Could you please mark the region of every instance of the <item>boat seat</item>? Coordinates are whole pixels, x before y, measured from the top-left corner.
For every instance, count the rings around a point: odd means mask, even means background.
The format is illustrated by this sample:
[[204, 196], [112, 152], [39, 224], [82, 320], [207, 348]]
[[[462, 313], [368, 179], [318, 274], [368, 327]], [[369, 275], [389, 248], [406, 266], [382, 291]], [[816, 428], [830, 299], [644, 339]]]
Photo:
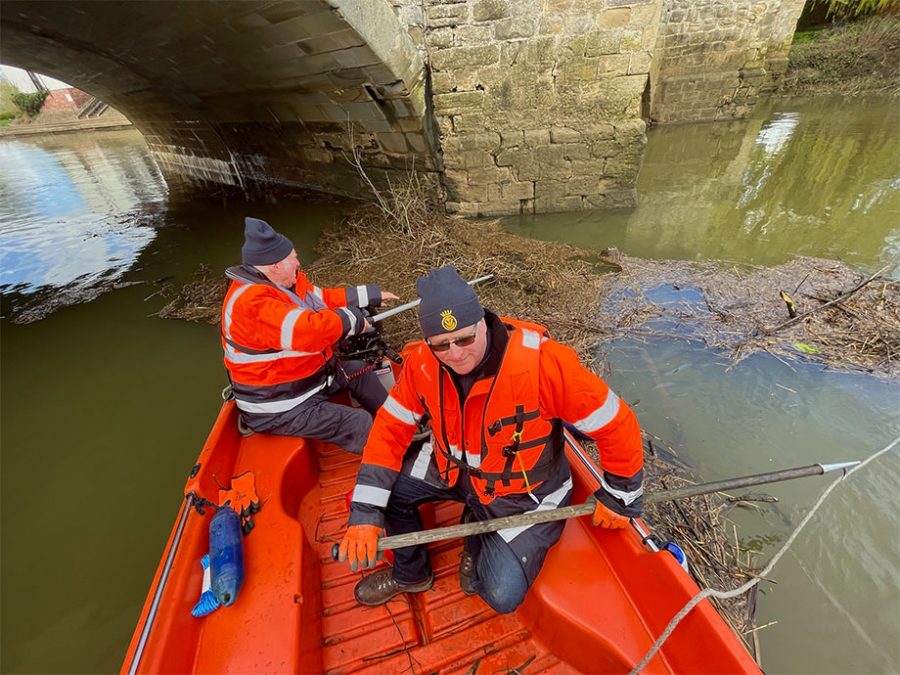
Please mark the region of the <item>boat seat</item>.
[[[589, 531], [590, 526], [580, 520], [569, 520], [566, 525], [560, 542], [549, 551], [543, 567], [519, 611], [535, 635], [552, 646], [556, 655], [584, 672], [628, 672], [642, 658], [653, 642], [637, 614], [631, 609], [632, 601], [602, 549], [603, 538], [629, 536], [624, 531], [602, 530], [595, 535]], [[645, 672], [670, 672], [660, 664], [658, 655]]]

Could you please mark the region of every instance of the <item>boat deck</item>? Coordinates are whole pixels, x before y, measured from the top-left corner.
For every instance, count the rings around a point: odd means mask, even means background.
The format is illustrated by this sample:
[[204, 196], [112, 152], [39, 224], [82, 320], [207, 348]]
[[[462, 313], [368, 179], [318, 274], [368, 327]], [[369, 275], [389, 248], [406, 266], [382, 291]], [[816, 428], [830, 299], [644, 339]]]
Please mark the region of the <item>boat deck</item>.
[[[320, 560], [323, 604], [324, 608], [322, 625], [323, 665], [326, 673], [360, 672], [491, 673], [527, 670], [531, 673], [548, 672], [578, 672], [560, 661], [526, 629], [516, 615], [498, 615], [478, 596], [467, 597], [459, 588], [458, 569], [462, 545], [457, 541], [430, 546], [436, 583], [430, 591], [413, 595], [402, 594], [383, 606], [372, 608], [360, 606], [354, 599], [353, 590], [362, 573], [352, 573], [347, 565], [333, 561], [330, 552], [333, 543], [343, 535], [347, 518], [346, 494], [353, 489], [359, 459], [333, 446], [320, 446], [319, 522], [315, 548]], [[443, 502], [434, 508], [434, 519], [438, 526], [458, 523], [462, 505]]]

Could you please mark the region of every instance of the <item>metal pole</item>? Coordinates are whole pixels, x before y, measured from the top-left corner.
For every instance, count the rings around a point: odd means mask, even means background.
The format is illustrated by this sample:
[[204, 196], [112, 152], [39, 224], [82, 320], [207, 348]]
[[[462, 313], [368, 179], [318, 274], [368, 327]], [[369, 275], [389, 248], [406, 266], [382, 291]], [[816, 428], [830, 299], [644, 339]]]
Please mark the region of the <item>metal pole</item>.
[[[573, 518], [592, 514], [597, 501], [590, 499], [586, 503], [542, 511], [533, 511], [505, 517], [380, 538], [378, 542], [378, 550], [386, 550], [493, 532], [504, 529]], [[833, 464], [819, 464], [683, 487], [645, 495], [645, 503], [650, 504], [734, 489], [795, 479], [853, 467], [861, 463], [855, 461]]]
[[193, 494], [186, 495], [186, 501], [171, 545], [146, 619], [128, 671], [129, 675], [133, 675], [136, 673], [159, 607], [161, 599], [184, 529], [188, 515], [193, 505]]
[[[419, 305], [422, 299], [418, 299], [390, 309], [368, 318], [369, 322], [377, 322], [396, 315]], [[468, 281], [467, 284], [472, 286], [493, 278], [494, 274], [490, 274]]]

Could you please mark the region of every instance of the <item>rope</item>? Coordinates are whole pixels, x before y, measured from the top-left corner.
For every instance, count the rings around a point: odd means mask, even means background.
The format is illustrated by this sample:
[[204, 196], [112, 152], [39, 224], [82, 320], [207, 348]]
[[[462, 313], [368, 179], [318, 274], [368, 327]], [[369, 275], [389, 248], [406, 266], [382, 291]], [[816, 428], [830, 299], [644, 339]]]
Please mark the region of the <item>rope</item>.
[[686, 603], [684, 607], [675, 615], [666, 628], [644, 657], [634, 668], [629, 675], [637, 675], [643, 670], [669, 637], [684, 617], [700, 602], [710, 596], [723, 600], [736, 597], [746, 592], [768, 575], [783, 555], [788, 549], [828, 496], [837, 485], [856, 471], [862, 468], [891, 449], [900, 442], [900, 437], [896, 437], [893, 441], [857, 466], [847, 470], [839, 477], [825, 490], [782, 547], [773, 557], [767, 566], [753, 579], [739, 587], [728, 591], [722, 591], [710, 588], [703, 589]]

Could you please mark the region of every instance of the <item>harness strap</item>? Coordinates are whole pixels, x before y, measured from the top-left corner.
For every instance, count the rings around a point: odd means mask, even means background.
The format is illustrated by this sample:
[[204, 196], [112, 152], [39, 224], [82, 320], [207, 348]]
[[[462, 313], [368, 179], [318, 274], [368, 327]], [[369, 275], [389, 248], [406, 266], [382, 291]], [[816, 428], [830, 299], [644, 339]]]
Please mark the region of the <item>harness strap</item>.
[[[515, 424], [518, 427], [520, 423], [520, 418], [517, 407], [517, 414], [509, 417], [501, 418], [493, 422], [488, 428], [488, 432], [492, 437], [501, 431], [503, 427]], [[540, 411], [536, 409], [532, 411], [522, 413], [521, 419], [525, 421], [530, 421], [536, 419], [540, 416]]]
[[[525, 414], [524, 405], [517, 405], [515, 414], [513, 418], [515, 426], [511, 444], [503, 448], [502, 452], [506, 460], [505, 466], [501, 478], [502, 484], [506, 487], [510, 486], [513, 466], [516, 456], [520, 449], [521, 443], [522, 432], [524, 428]], [[528, 479], [523, 468], [522, 473], [527, 484]], [[493, 489], [493, 484], [488, 485]]]
[[258, 355], [276, 353], [283, 350], [273, 348], [261, 350], [253, 349], [242, 345], [223, 335], [223, 340], [233, 348], [241, 352], [252, 355]]
[[[452, 464], [456, 468], [467, 473], [472, 477], [488, 481], [488, 485], [485, 489], [486, 496], [492, 495], [496, 481], [501, 480], [507, 475], [507, 471], [495, 472], [489, 472], [473, 467], [463, 460], [457, 458], [445, 450], [440, 444], [436, 444], [436, 448], [448, 461], [448, 473]], [[541, 482], [556, 474], [550, 470], [554, 468], [557, 453], [551, 453], [549, 457], [532, 468], [526, 476], [524, 471], [514, 472], [509, 472], [507, 480], [529, 480], [534, 483]], [[521, 450], [545, 444], [554, 439], [552, 434], [521, 444]]]

